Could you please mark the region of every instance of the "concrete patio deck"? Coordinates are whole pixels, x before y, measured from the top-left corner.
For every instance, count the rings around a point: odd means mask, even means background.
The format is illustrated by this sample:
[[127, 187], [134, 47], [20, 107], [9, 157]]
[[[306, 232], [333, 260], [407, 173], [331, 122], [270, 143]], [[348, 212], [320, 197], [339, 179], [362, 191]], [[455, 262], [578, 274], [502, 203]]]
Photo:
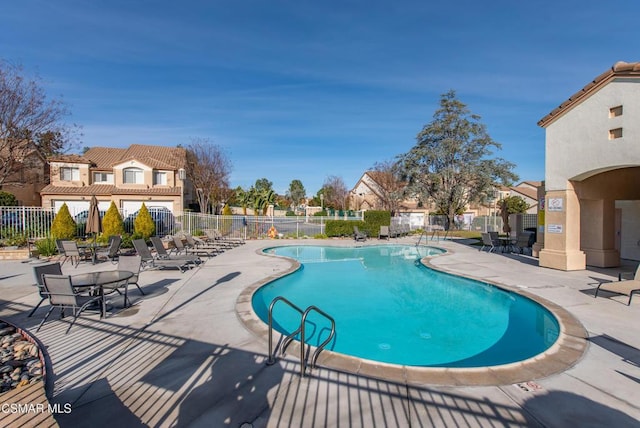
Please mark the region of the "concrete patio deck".
[[[82, 315], [68, 334], [64, 334], [69, 321], [51, 317], [36, 336], [45, 347], [52, 363], [48, 374], [51, 402], [73, 410], [53, 415], [60, 427], [93, 426], [285, 427], [296, 426], [403, 427], [414, 426], [449, 426], [638, 427], [640, 416], [640, 298], [626, 306], [626, 297], [604, 292], [597, 299], [592, 296], [599, 280], [616, 280], [618, 269], [562, 272], [537, 267], [535, 260], [525, 256], [480, 253], [478, 249], [453, 240], [428, 243], [451, 250], [450, 254], [432, 259], [432, 267], [526, 291], [566, 309], [588, 332], [588, 343], [582, 358], [561, 373], [540, 376], [531, 371], [528, 384], [496, 382], [477, 386], [464, 386], [464, 378], [454, 385], [424, 379], [419, 382], [390, 381], [369, 375], [349, 373], [320, 366], [311, 377], [299, 378], [299, 363], [293, 356], [267, 367], [267, 343], [248, 329], [241, 320], [236, 307], [244, 290], [291, 268], [289, 260], [259, 255], [257, 251], [265, 246], [303, 244], [355, 245], [352, 240], [253, 241], [211, 259], [202, 266], [184, 273], [169, 270], [143, 271], [139, 280], [146, 296], [131, 288], [132, 308], [116, 310], [103, 321], [93, 314]], [[46, 312], [46, 302], [31, 319], [26, 316], [38, 301], [30, 263], [1, 261], [0, 266], [0, 318], [33, 332]], [[109, 262], [96, 265], [82, 264], [77, 268], [63, 265], [65, 275], [99, 269], [115, 269]], [[396, 241], [414, 245], [416, 238], [404, 238]], [[369, 240], [365, 243], [386, 245], [386, 241]], [[9, 415], [0, 411], [0, 426]], [[113, 297], [112, 302], [120, 306], [122, 297]]]

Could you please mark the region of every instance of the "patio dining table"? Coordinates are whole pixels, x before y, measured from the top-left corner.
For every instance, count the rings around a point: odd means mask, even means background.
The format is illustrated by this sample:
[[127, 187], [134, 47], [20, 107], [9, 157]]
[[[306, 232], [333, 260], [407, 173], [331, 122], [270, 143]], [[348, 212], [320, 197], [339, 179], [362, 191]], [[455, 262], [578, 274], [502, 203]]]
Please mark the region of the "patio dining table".
[[[101, 297], [101, 317], [106, 317], [106, 303], [104, 298], [105, 290], [115, 290], [123, 283], [135, 275], [133, 272], [121, 270], [110, 270], [108, 271], [101, 271], [72, 275], [71, 280], [72, 286], [77, 289], [93, 289], [97, 291]], [[127, 304], [125, 299], [124, 305], [126, 308]]]
[[511, 252], [513, 251], [514, 239], [511, 237], [508, 236], [504, 237], [499, 237], [500, 246], [502, 250], [503, 254], [505, 252]]

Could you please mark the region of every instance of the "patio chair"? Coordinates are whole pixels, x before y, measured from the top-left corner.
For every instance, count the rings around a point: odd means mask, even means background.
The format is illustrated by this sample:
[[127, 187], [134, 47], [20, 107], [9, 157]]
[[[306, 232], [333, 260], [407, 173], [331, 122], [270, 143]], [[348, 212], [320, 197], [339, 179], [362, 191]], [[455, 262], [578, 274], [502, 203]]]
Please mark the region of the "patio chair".
[[157, 259], [164, 260], [184, 260], [190, 263], [197, 264], [203, 263], [203, 261], [200, 257], [196, 255], [183, 254], [178, 254], [172, 255], [166, 250], [162, 241], [159, 237], [155, 236], [150, 238], [152, 244], [155, 250], [157, 255]]
[[43, 274], [43, 284], [50, 302], [50, 309], [35, 331], [38, 332], [53, 310], [58, 307], [61, 311], [61, 316], [64, 317], [64, 309], [71, 308], [74, 318], [72, 322], [67, 329], [66, 334], [74, 324], [78, 316], [93, 303], [102, 300], [102, 295], [83, 295], [74, 291], [70, 276], [62, 275]]
[[97, 253], [100, 256], [104, 256], [113, 263], [116, 264], [120, 253], [120, 247], [122, 240], [121, 236], [117, 235], [111, 235], [109, 239], [108, 245], [106, 249]]
[[116, 289], [114, 290], [120, 293], [120, 288], [124, 288], [124, 306], [126, 307], [131, 305], [130, 301], [128, 298], [128, 286], [132, 284], [136, 286], [141, 294], [146, 295], [138, 284], [139, 274], [142, 263], [142, 259], [140, 255], [132, 255], [130, 256], [120, 256], [118, 260], [118, 265], [117, 269], [121, 271], [128, 271], [133, 273], [134, 275]]
[[389, 240], [390, 236], [389, 226], [380, 226], [379, 235], [378, 234], [378, 239], [386, 238], [386, 240]]
[[629, 306], [635, 293], [640, 293], [640, 265], [639, 265], [632, 280], [622, 280], [620, 275], [619, 277], [619, 281], [605, 282], [601, 282], [596, 289], [594, 297], [595, 299], [598, 295], [598, 291], [602, 290], [624, 295], [629, 297], [627, 304]]
[[64, 249], [62, 245], [62, 239], [57, 239], [55, 240], [56, 246], [56, 248], [59, 256], [57, 257], [60, 259], [64, 257]]
[[359, 228], [356, 226], [353, 227], [354, 231], [354, 240], [357, 241], [366, 241], [367, 237], [367, 235], [363, 232], [359, 231]]
[[488, 247], [488, 252], [493, 252], [500, 244], [498, 239], [492, 239], [490, 233], [481, 233], [482, 241], [482, 246], [479, 251], [483, 251], [485, 247]]
[[157, 259], [153, 257], [144, 239], [137, 239], [132, 241], [132, 242], [137, 253], [141, 258], [141, 264], [145, 267], [150, 267], [159, 269], [170, 268], [177, 268], [183, 273], [189, 268], [189, 264], [186, 260], [164, 259]]
[[532, 248], [532, 242], [531, 242], [533, 234], [529, 232], [522, 232], [517, 235], [516, 243], [515, 241], [514, 247], [520, 254], [524, 254], [524, 250], [529, 249], [530, 252]]
[[48, 299], [48, 296], [44, 287], [42, 276], [46, 274], [62, 275], [61, 264], [58, 262], [51, 263], [45, 263], [33, 266], [33, 270], [36, 283], [35, 284], [38, 288], [38, 292], [40, 296], [41, 300], [39, 302], [29, 314], [28, 317], [32, 316], [42, 303], [44, 301]]
[[[80, 249], [75, 241], [67, 240], [62, 240], [61, 244], [64, 254], [64, 259], [61, 264], [65, 263], [68, 258], [76, 268], [82, 259], [85, 261], [90, 254], [85, 251]], [[74, 258], [75, 260], [75, 266], [74, 263]]]
[[188, 254], [189, 251], [192, 255], [202, 256], [213, 257], [220, 253], [219, 247], [203, 247], [191, 246], [188, 248], [184, 245], [181, 238], [175, 235], [173, 238], [175, 248], [178, 255], [183, 254], [181, 253]]

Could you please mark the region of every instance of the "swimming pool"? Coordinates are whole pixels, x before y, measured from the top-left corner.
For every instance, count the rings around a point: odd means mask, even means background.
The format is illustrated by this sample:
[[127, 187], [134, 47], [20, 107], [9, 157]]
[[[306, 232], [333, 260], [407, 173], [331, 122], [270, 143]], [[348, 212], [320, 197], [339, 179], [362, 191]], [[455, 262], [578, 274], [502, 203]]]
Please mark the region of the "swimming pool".
[[[546, 308], [527, 298], [485, 283], [434, 271], [417, 262], [421, 257], [442, 253], [440, 249], [399, 245], [385, 245], [353, 248], [310, 246], [288, 246], [265, 249], [266, 253], [298, 259], [302, 265], [296, 272], [266, 284], [253, 293], [252, 306], [259, 318], [267, 322], [269, 305], [276, 296], [283, 296], [301, 308], [315, 305], [332, 316], [336, 323], [336, 336], [327, 348], [339, 353], [381, 362], [420, 367], [486, 367], [524, 360], [544, 352], [558, 339], [559, 323]], [[300, 315], [285, 305], [275, 305], [274, 310], [275, 329], [287, 335], [298, 328]], [[328, 335], [329, 321], [312, 313], [307, 320], [307, 341], [313, 345], [321, 343]]]

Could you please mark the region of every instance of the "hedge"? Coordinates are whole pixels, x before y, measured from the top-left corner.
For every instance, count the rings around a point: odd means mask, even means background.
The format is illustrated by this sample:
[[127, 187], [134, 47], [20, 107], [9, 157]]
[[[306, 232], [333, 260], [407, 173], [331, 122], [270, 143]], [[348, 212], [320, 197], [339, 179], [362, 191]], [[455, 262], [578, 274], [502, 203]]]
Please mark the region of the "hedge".
[[353, 236], [354, 232], [353, 228], [356, 226], [362, 230], [364, 230], [365, 225], [365, 221], [336, 220], [327, 220], [325, 224], [325, 234], [329, 237], [334, 237]]
[[353, 236], [354, 231], [353, 229], [356, 225], [361, 231], [366, 233], [370, 237], [376, 237], [378, 236], [381, 225], [390, 225], [391, 219], [391, 215], [389, 211], [366, 211], [364, 214], [364, 221], [338, 220], [327, 220], [326, 223], [325, 234], [329, 237]]
[[369, 237], [377, 237], [380, 230], [380, 226], [390, 226], [391, 222], [391, 215], [390, 211], [378, 211], [373, 210], [369, 211], [364, 211], [364, 221], [366, 224], [364, 230]]

